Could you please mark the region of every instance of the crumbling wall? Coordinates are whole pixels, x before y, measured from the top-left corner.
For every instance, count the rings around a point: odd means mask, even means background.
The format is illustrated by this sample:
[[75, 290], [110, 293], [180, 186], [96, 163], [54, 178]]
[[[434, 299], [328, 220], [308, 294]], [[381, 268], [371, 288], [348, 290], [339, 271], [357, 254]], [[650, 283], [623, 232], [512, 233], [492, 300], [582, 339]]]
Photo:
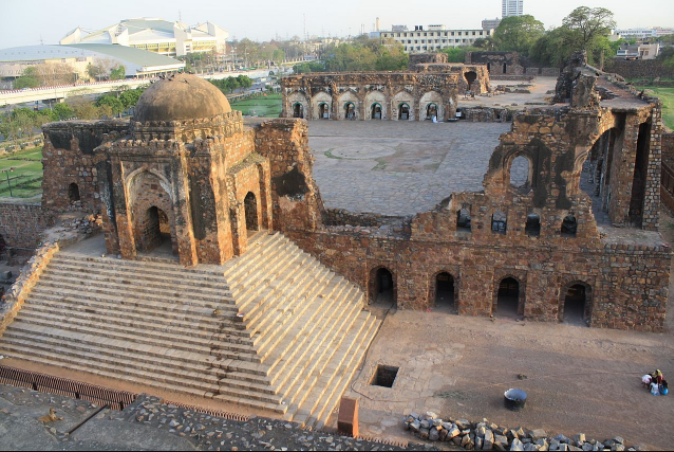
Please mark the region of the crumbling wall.
[[416, 69], [417, 64], [443, 63], [448, 63], [448, 55], [445, 53], [420, 53], [418, 54], [410, 54], [409, 57], [408, 69], [412, 71]]
[[40, 235], [53, 221], [51, 216], [43, 210], [41, 204], [29, 203], [4, 202], [0, 204], [0, 235], [4, 241], [7, 247], [14, 248], [30, 249], [31, 250], [37, 247], [40, 241]]
[[[53, 215], [76, 208], [91, 212], [98, 211], [99, 203], [97, 190], [98, 182], [98, 173], [94, 163], [94, 149], [105, 142], [128, 134], [130, 124], [124, 121], [66, 121], [43, 125], [45, 141], [43, 152], [43, 209]], [[79, 195], [79, 202], [72, 197], [71, 184], [76, 184]]]
[[674, 68], [663, 64], [663, 61], [658, 59], [652, 60], [626, 60], [618, 58], [606, 60], [604, 67], [604, 71], [612, 73], [616, 73], [627, 79], [644, 79], [667, 78], [674, 78]]

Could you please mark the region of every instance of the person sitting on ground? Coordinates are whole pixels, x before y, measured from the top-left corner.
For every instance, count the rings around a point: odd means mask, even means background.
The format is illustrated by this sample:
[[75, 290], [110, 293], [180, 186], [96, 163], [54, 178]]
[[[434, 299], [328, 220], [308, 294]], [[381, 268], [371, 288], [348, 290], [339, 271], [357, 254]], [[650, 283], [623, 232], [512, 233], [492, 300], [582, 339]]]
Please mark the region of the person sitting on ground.
[[668, 395], [668, 383], [664, 378], [659, 386], [659, 391], [662, 396]]

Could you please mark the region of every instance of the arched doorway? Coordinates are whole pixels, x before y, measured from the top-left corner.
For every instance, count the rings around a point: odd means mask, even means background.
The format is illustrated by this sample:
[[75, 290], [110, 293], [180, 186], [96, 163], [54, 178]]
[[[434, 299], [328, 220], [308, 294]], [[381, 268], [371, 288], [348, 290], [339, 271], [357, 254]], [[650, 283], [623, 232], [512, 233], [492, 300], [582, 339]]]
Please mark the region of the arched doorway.
[[438, 109], [437, 105], [433, 103], [429, 104], [428, 105], [426, 111], [426, 119], [435, 122], [437, 121]]
[[382, 118], [382, 108], [380, 104], [376, 103], [372, 105], [371, 110], [371, 119], [376, 120], [381, 120]]
[[350, 120], [356, 119], [355, 118], [355, 105], [351, 102], [349, 102], [345, 104], [345, 119]]
[[329, 108], [328, 104], [324, 103], [319, 104], [319, 119], [329, 119]]
[[562, 224], [561, 233], [562, 237], [576, 237], [578, 224], [576, 219], [574, 215], [570, 215], [565, 217]]
[[295, 103], [293, 106], [293, 117], [296, 118], [303, 118], [303, 108], [302, 104], [298, 103]]
[[468, 86], [468, 90], [471, 91], [472, 86], [475, 81], [477, 78], [477, 73], [474, 71], [469, 71], [464, 74], [464, 76], [467, 82]]
[[520, 311], [519, 307], [520, 301], [520, 285], [518, 281], [511, 277], [502, 279], [498, 289], [496, 309], [495, 310], [498, 317], [514, 318], [518, 316]]
[[455, 281], [452, 275], [447, 272], [443, 272], [436, 275], [435, 282], [435, 307], [440, 309], [452, 311], [454, 310], [455, 302]]
[[586, 321], [588, 320], [588, 298], [591, 292], [590, 287], [582, 283], [576, 283], [566, 287], [562, 294], [564, 297], [563, 304], [563, 308], [560, 312], [560, 322], [579, 325], [586, 325]]
[[77, 184], [72, 182], [69, 186], [68, 191], [68, 197], [71, 203], [77, 202], [81, 200], [80, 195], [79, 188]]
[[257, 200], [255, 196], [251, 191], [246, 196], [244, 200], [245, 219], [246, 223], [246, 229], [249, 235], [250, 235], [260, 230], [259, 221]]
[[396, 307], [396, 297], [395, 284], [392, 272], [386, 268], [379, 268], [373, 272], [372, 279], [373, 277], [372, 286], [372, 302], [378, 306], [387, 308]]
[[399, 120], [409, 120], [410, 118], [410, 108], [408, 104], [404, 103], [399, 106]]
[[139, 226], [140, 230], [140, 234], [137, 245], [138, 250], [142, 252], [150, 252], [158, 248], [162, 248], [167, 244], [171, 249], [171, 228], [167, 214], [156, 206], [152, 206], [146, 212], [141, 224]]

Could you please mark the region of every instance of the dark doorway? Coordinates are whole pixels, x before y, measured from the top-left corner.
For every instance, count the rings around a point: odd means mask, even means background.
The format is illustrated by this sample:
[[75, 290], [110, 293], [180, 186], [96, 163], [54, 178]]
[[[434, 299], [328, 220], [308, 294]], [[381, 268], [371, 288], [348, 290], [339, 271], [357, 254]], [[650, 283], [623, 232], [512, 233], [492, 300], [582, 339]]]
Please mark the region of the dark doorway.
[[372, 106], [371, 119], [376, 120], [381, 120], [382, 118], [382, 109], [381, 105], [377, 104], [373, 104]]
[[487, 63], [487, 67], [488, 73], [491, 73], [491, 63]]
[[410, 109], [409, 105], [405, 104], [401, 104], [399, 107], [399, 120], [409, 120], [410, 118]]
[[303, 107], [300, 103], [296, 103], [293, 107], [293, 117], [296, 118], [303, 118]]
[[498, 293], [496, 310], [496, 314], [500, 317], [514, 318], [518, 316], [519, 312], [520, 284], [513, 278], [505, 278], [500, 283]]
[[503, 65], [503, 74], [507, 74], [507, 65], [505, 62]]
[[455, 290], [455, 284], [453, 276], [446, 272], [436, 275], [435, 307], [453, 310], [454, 306]]
[[437, 120], [438, 109], [436, 104], [429, 104], [427, 107], [426, 116], [426, 120], [433, 120], [434, 116]]
[[473, 71], [469, 71], [464, 74], [464, 76], [468, 84], [468, 89], [470, 92], [473, 83], [474, 83], [477, 78], [477, 73]]
[[329, 119], [329, 107], [327, 104], [323, 103], [319, 105], [319, 119]]
[[571, 215], [564, 218], [562, 225], [561, 234], [564, 237], [576, 237], [577, 233], [577, 229], [578, 225], [575, 217]]
[[141, 235], [138, 245], [139, 251], [148, 252], [160, 247], [166, 243], [171, 244], [171, 229], [168, 217], [164, 211], [153, 206], [147, 210], [143, 223], [140, 225]]
[[541, 222], [540, 217], [536, 214], [532, 213], [527, 216], [525, 231], [526, 235], [535, 237], [539, 237], [541, 233]]
[[471, 232], [471, 219], [470, 210], [466, 208], [462, 208], [458, 213], [457, 226], [457, 231], [466, 232]]
[[246, 196], [244, 201], [244, 205], [246, 225], [247, 232], [250, 234], [259, 230], [259, 222], [257, 201], [255, 195], [250, 191]]
[[396, 306], [394, 281], [392, 273], [385, 268], [379, 268], [375, 274], [374, 289], [374, 302], [378, 305], [389, 307], [394, 307]]
[[68, 196], [71, 203], [77, 202], [81, 200], [80, 195], [79, 188], [77, 184], [75, 183], [71, 183], [68, 189]]
[[585, 285], [581, 284], [575, 284], [567, 289], [565, 294], [563, 314], [563, 319], [559, 319], [565, 323], [581, 325], [585, 325], [586, 318], [587, 298], [587, 289]]
[[648, 176], [648, 168], [650, 148], [650, 126], [648, 123], [640, 124], [638, 135], [637, 144], [637, 150], [629, 215], [631, 223], [635, 227], [642, 227], [643, 221], [643, 212], [645, 200], [646, 188], [646, 184]]
[[347, 103], [345, 106], [345, 119], [350, 120], [356, 119], [355, 118], [355, 105], [352, 103]]

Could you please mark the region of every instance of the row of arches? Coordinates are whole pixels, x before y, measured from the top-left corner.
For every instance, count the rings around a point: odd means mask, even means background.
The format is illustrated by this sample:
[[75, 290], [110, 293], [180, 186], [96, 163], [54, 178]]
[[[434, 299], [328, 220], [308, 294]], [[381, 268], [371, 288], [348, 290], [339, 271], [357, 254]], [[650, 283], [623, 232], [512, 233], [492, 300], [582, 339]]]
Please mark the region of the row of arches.
[[[566, 285], [562, 289], [562, 300], [560, 300], [559, 318], [560, 322], [575, 324], [584, 324], [589, 323], [591, 286], [581, 281], [575, 281]], [[492, 307], [492, 315], [503, 318], [517, 318], [524, 315], [525, 309], [525, 296], [523, 286], [518, 279], [512, 276], [506, 276], [500, 280], [495, 289], [494, 300]], [[456, 314], [458, 310], [459, 287], [453, 275], [445, 270], [433, 275], [429, 296], [437, 310], [449, 312]], [[397, 307], [397, 288], [393, 272], [387, 268], [381, 267], [372, 271], [373, 280], [371, 285], [370, 302], [382, 307]]]
[[[575, 215], [570, 214], [565, 216], [561, 224], [559, 231], [560, 236], [570, 238], [577, 237], [578, 231], [578, 221]], [[492, 214], [491, 223], [491, 229], [492, 233], [497, 234], [507, 235], [508, 227], [508, 218], [506, 213], [501, 211], [497, 211]], [[542, 228], [542, 222], [539, 214], [532, 212], [527, 215], [525, 226], [525, 234], [534, 237], [540, 237]], [[472, 222], [470, 210], [467, 208], [462, 208], [457, 213], [457, 221], [456, 226], [457, 232], [472, 232]]]
[[[385, 119], [384, 109], [380, 103], [373, 103], [369, 109], [369, 119], [374, 120], [381, 120]], [[425, 119], [431, 121], [442, 120], [437, 116], [440, 109], [438, 105], [434, 103], [428, 103], [425, 108]], [[408, 103], [402, 103], [397, 106], [398, 120], [407, 121], [412, 119], [411, 108]], [[353, 120], [357, 119], [356, 106], [353, 102], [347, 102], [344, 106], [343, 116], [339, 119], [349, 120]], [[333, 119], [330, 112], [330, 106], [326, 103], [320, 103], [318, 107], [318, 120], [325, 120]], [[305, 119], [304, 106], [297, 101], [293, 106], [293, 118]]]
[[362, 96], [350, 91], [344, 92], [336, 98], [324, 91], [318, 92], [312, 98], [298, 91], [288, 94], [284, 101], [287, 109], [286, 116], [311, 120], [399, 120], [408, 121], [437, 119], [442, 122], [447, 114], [452, 115], [451, 109], [456, 105], [456, 93], [444, 95], [437, 91], [428, 91], [418, 98], [406, 90], [402, 90], [392, 97], [380, 91], [372, 91]]

